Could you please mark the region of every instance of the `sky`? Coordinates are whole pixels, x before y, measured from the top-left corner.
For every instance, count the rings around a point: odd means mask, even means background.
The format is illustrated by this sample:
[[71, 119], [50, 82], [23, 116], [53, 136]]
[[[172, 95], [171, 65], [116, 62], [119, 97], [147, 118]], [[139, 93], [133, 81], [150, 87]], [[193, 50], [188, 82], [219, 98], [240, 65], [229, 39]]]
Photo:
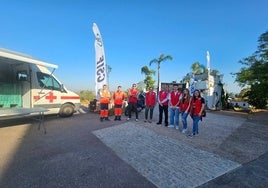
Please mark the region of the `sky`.
[[[0, 0], [0, 48], [6, 49], [26, 54], [43, 61], [60, 66], [54, 73], [59, 80], [69, 89], [76, 91], [87, 90], [94, 90], [95, 84], [95, 50], [94, 45], [95, 37], [92, 29], [93, 23], [97, 24], [101, 33], [104, 46], [106, 62], [112, 69], [109, 75], [109, 84], [110, 90], [114, 90], [118, 85], [122, 85], [124, 90], [128, 89], [132, 83], [138, 83], [146, 78], [141, 72], [142, 66], [147, 66], [153, 70], [157, 70], [157, 64], [149, 65], [151, 60], [159, 57], [161, 53], [172, 56], [174, 60], [161, 63], [160, 78], [162, 82], [180, 81], [187, 73], [191, 72], [191, 65], [196, 61], [206, 66], [206, 50], [210, 53], [210, 69], [217, 69], [219, 73], [224, 75], [223, 80], [226, 92], [239, 93], [240, 89], [231, 74], [239, 71], [242, 66], [238, 61], [253, 54], [257, 48], [259, 36], [268, 30], [268, 0], [223, 0], [219, 1], [211, 0], [132, 0], [38, 0]], [[153, 79], [157, 80], [157, 73]]]

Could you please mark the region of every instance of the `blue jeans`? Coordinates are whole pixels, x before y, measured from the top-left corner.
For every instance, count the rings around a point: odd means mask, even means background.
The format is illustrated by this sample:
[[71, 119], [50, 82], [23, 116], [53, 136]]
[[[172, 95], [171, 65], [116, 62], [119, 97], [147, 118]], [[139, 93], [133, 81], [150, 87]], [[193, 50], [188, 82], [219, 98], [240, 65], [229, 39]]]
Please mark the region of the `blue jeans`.
[[183, 127], [183, 129], [187, 129], [187, 118], [189, 113], [183, 112], [181, 112], [182, 121]]
[[[179, 126], [179, 108], [171, 108], [170, 106], [170, 125], [173, 125]], [[175, 120], [175, 124], [174, 125], [174, 120]]]
[[193, 133], [198, 134], [198, 123], [201, 119], [201, 117], [199, 116], [194, 116], [193, 119]]

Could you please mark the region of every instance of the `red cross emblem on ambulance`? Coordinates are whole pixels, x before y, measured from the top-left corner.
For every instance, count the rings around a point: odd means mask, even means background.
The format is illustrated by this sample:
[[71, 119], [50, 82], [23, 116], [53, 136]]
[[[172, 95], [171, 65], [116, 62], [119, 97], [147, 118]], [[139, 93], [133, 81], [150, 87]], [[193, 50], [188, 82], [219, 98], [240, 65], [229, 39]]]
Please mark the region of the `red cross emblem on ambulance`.
[[53, 92], [51, 92], [44, 98], [47, 99], [48, 99], [50, 103], [53, 103], [53, 100], [57, 99], [57, 96], [55, 96], [54, 97]]

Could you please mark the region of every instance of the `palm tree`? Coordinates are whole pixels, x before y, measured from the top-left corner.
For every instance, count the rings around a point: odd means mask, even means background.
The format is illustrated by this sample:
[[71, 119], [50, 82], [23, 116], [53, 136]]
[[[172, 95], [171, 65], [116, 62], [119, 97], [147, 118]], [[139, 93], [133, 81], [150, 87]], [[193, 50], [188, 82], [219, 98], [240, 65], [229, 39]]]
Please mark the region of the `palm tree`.
[[155, 71], [154, 70], [150, 70], [147, 66], [143, 66], [141, 69], [141, 73], [145, 75], [144, 83], [146, 84], [146, 90], [150, 89], [148, 88], [152, 86], [153, 86], [155, 82], [152, 77], [152, 75], [155, 75]]
[[168, 55], [165, 56], [164, 54], [160, 54], [159, 58], [152, 59], [149, 64], [150, 66], [154, 63], [157, 63], [158, 76], [157, 85], [157, 94], [159, 91], [159, 89], [160, 85], [159, 87], [160, 81], [160, 66], [161, 62], [163, 62], [167, 60], [172, 60], [173, 58], [172, 56]]
[[145, 76], [150, 74], [150, 71], [148, 67], [147, 66], [143, 66], [141, 69], [141, 73], [145, 75]]
[[201, 64], [198, 62], [194, 62], [191, 66], [192, 71], [195, 75], [199, 75], [205, 73], [206, 69], [206, 67], [202, 64]]

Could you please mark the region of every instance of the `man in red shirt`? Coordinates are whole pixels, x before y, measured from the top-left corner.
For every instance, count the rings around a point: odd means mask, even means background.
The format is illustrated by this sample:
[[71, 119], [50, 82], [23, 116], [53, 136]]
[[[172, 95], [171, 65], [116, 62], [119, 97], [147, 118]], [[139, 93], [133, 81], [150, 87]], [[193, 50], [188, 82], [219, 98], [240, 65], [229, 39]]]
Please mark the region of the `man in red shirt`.
[[138, 113], [137, 109], [138, 95], [138, 90], [136, 88], [136, 84], [132, 84], [132, 88], [129, 90], [128, 95], [129, 97], [128, 106], [129, 104], [128, 109], [128, 116], [127, 121], [129, 121], [131, 117], [131, 114], [132, 110], [135, 112], [136, 116], [136, 121], [138, 121]]
[[156, 94], [153, 90], [153, 87], [150, 87], [148, 92], [146, 93], [145, 98], [145, 105], [146, 103], [145, 112], [145, 118], [144, 122], [147, 122], [148, 116], [148, 112], [150, 111], [150, 120], [148, 122], [151, 123], [152, 121], [153, 116], [153, 112], [156, 102]]

